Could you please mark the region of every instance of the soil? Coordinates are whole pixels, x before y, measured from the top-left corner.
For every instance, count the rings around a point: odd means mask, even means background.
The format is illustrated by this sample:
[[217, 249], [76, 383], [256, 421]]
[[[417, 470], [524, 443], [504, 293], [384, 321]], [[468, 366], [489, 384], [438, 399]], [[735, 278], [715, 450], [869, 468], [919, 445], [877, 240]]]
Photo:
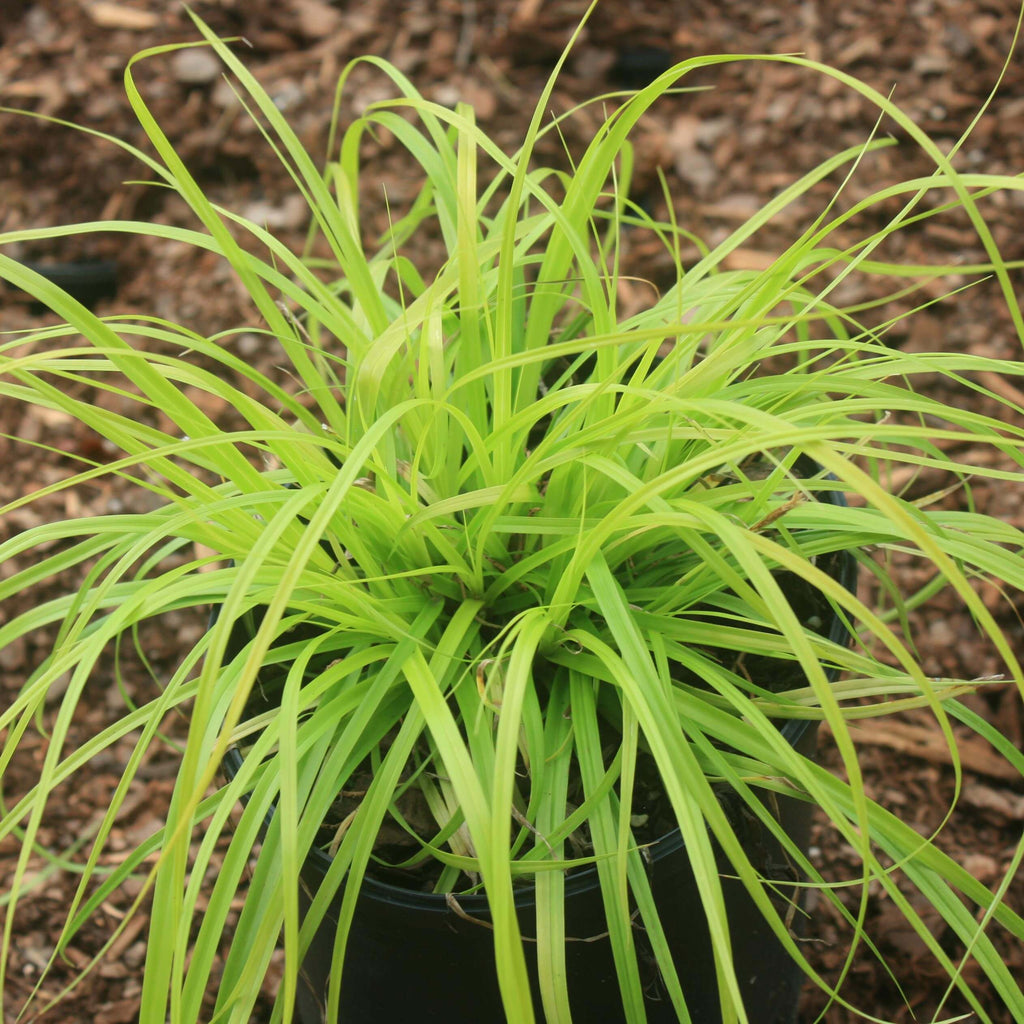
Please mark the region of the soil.
[[[765, 0], [603, 0], [551, 100], [556, 113], [609, 89], [636, 87], [671, 61], [705, 53], [802, 53], [850, 72], [898, 101], [946, 150], [961, 136], [995, 84], [1018, 16], [1014, 0], [801, 0], [786, 4]], [[313, 153], [324, 153], [335, 82], [350, 57], [371, 52], [395, 62], [432, 100], [472, 102], [482, 125], [505, 147], [516, 145], [548, 72], [586, 4], [529, 0], [195, 0], [193, 8], [221, 34], [229, 36]], [[663, 99], [637, 132], [634, 199], [659, 210], [658, 168], [667, 175], [679, 221], [714, 243], [781, 188], [842, 148], [863, 143], [875, 126], [875, 110], [859, 96], [804, 70], [778, 64], [738, 63], [699, 73], [690, 84], [715, 88]], [[126, 61], [144, 47], [198, 38], [183, 7], [146, 0], [8, 0], [0, 24], [0, 103], [90, 126], [146, 148], [120, 83]], [[988, 887], [1001, 885], [1024, 822], [1024, 788], [1018, 775], [982, 741], [958, 732], [965, 778], [958, 795], [949, 752], [925, 713], [909, 713], [854, 728], [870, 795], [937, 842]], [[281, 168], [202, 50], [150, 58], [137, 67], [138, 81], [153, 113], [210, 197], [265, 223], [296, 248], [304, 242], [304, 219]], [[95, 136], [4, 113], [0, 118], [0, 232], [78, 221], [132, 218], [192, 226], [189, 212], [175, 196], [134, 183], [151, 175], [127, 154]], [[163, 315], [207, 334], [254, 320], [225, 267], [178, 244], [103, 233], [4, 245], [4, 253], [38, 263], [111, 261], [117, 268], [115, 295], [94, 295], [100, 312]], [[842, 982], [842, 997], [864, 1013], [897, 1022], [951, 1018], [963, 1009], [921, 939], [873, 886], [866, 892], [866, 927], [879, 956], [861, 946]], [[2, 1009], [14, 1017], [38, 982], [42, 1006], [100, 951], [139, 891], [129, 886], [113, 896], [41, 983], [75, 880], [44, 872], [35, 895], [20, 910]], [[0, 405], [0, 504], [73, 473], [73, 455], [102, 456], [105, 445], [64, 417]], [[1020, 347], [996, 283], [984, 282], [890, 330], [885, 340], [910, 352], [935, 346], [1019, 360]], [[22, 1020], [124, 1024], [137, 1020], [147, 925], [144, 911], [130, 920], [96, 967], [57, 1008]], [[921, 662], [929, 675], [977, 678], [998, 673], [998, 663], [957, 598], [941, 594], [913, 622]], [[1024, 170], [1024, 65], [1015, 59], [959, 158], [960, 166], [1014, 175]], [[96, 831], [128, 750], [120, 745], [95, 760], [90, 778], [57, 795], [40, 839], [58, 849]], [[108, 864], [155, 830], [173, 784], [177, 764], [170, 748], [145, 763], [110, 839]], [[46, 518], [138, 509], [141, 498], [113, 477], [5, 514], [0, 540]], [[69, 742], [81, 743], [109, 722], [124, 698], [148, 697], [158, 683], [139, 664], [110, 661], [109, 673], [90, 682]], [[983, 260], [983, 252], [966, 219], [928, 220], [886, 254], [910, 263]], [[776, 225], [730, 257], [732, 266], [761, 267], [829, 201], [832, 186], [822, 186], [783, 213]], [[366, 144], [374, 175], [364, 199], [371, 229], [386, 224], [385, 190], [392, 201], [409, 191], [398, 147], [381, 137]], [[850, 186], [849, 202], [883, 181], [931, 172], [931, 165], [900, 128], [882, 124], [901, 144], [876, 154]], [[855, 852], [819, 822], [811, 844], [814, 862], [856, 914], [862, 895]], [[807, 930], [807, 953], [826, 979], [836, 983], [844, 970], [848, 931], [838, 912], [821, 900]], [[206, 628], [201, 616], [181, 613], [143, 632], [142, 644], [156, 679], [174, 669], [178, 651]], [[1024, 528], [1019, 493], [980, 481], [940, 499], [948, 508], [973, 507]], [[1016, 688], [1006, 683], [989, 686], [970, 706], [1021, 747], [1024, 715]], [[1020, 195], [992, 196], [983, 207], [1005, 259], [1024, 259]], [[2, 700], [8, 700], [43, 655], [45, 636], [0, 650]], [[1023, 656], [1022, 597], [981, 583], [978, 590]], [[33, 784], [46, 748], [41, 736], [3, 773], [4, 804]], [[364, 67], [355, 72], [341, 113], [346, 119], [383, 95], [381, 80]], [[8, 291], [0, 309], [4, 331], [40, 327], [52, 319]], [[856, 1014], [808, 988], [800, 1021], [852, 1022]], [[917, 383], [958, 407], [992, 411], [985, 394], [927, 379]], [[1013, 1019], [970, 962], [964, 972], [993, 1021]], [[901, 888], [954, 959], [962, 951], [901, 877]], [[883, 571], [907, 592], [924, 582], [910, 557], [889, 562]], [[671, 265], [637, 245], [644, 276], [659, 287], [670, 280]], [[600, 115], [593, 111], [571, 121], [565, 145], [572, 151], [585, 144]], [[992, 932], [1011, 973], [1024, 978], [1024, 945]], [[238, 341], [248, 358], [272, 374], [275, 355], [252, 333]], [[931, 494], [946, 484], [926, 474], [891, 483], [912, 498]], [[17, 861], [17, 843], [0, 841], [0, 879], [7, 885]], [[281, 964], [274, 961], [255, 1020], [267, 1020]], [[993, 373], [982, 384], [1024, 405], [1013, 384]], [[827, 734], [822, 734], [820, 758], [838, 773], [842, 767]], [[1009, 905], [1024, 908], [1024, 876], [1009, 884]], [[641, 304], [643, 285], [625, 283], [622, 304]], [[562, 161], [561, 140], [550, 137], [541, 158]], [[48, 450], [15, 445], [6, 435], [45, 441]], [[0, 624], [22, 610], [14, 602], [0, 610]], [[871, 299], [870, 281], [845, 300]], [[38, 589], [36, 601], [59, 592], [55, 583]], [[167, 724], [170, 736], [185, 735], [180, 721]], [[864, 598], [877, 586], [865, 578]]]

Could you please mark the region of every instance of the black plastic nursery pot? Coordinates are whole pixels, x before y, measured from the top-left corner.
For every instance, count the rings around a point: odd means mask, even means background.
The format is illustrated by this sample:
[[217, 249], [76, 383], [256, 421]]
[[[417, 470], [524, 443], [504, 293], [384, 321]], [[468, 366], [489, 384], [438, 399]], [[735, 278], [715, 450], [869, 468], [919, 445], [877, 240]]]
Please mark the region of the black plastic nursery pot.
[[[454, 907], [445, 896], [409, 890], [368, 877], [363, 882], [349, 936], [343, 968], [339, 1024], [416, 1020], [463, 1024], [500, 1024], [506, 1020], [498, 989], [488, 903], [485, 895], [459, 895]], [[701, 897], [678, 829], [651, 846], [646, 869], [693, 1024], [719, 1024], [721, 1017], [710, 939]], [[744, 1003], [751, 1024], [794, 1024], [803, 977], [723, 857], [720, 863], [732, 950]], [[582, 1024], [621, 1024], [625, 1022], [596, 868], [570, 874], [565, 885], [566, 970], [572, 1018]], [[341, 896], [339, 892], [314, 937], [300, 971], [297, 1010], [299, 1024], [327, 1024], [326, 1003]], [[778, 909], [783, 918], [802, 902], [797, 874], [776, 840], [756, 818], [739, 810], [733, 824], [754, 866], [779, 885]], [[643, 974], [646, 1013], [649, 1024], [673, 1024], [678, 1020], [639, 922], [634, 934]], [[534, 888], [524, 884], [515, 899], [538, 1020], [544, 1020], [537, 978]], [[807, 850], [813, 808], [808, 802], [782, 797], [777, 800], [779, 821], [797, 847]], [[326, 852], [315, 848], [304, 863], [300, 901], [319, 890], [331, 862]], [[799, 753], [814, 755], [817, 724], [792, 720], [780, 730]], [[834, 556], [829, 571], [846, 590], [856, 588], [857, 562], [850, 553]], [[817, 630], [842, 645], [849, 639], [844, 623], [835, 614]], [[224, 770], [233, 775], [242, 761], [237, 751], [229, 751]], [[845, 505], [841, 494], [825, 491], [819, 499]], [[791, 914], [794, 933], [800, 933], [802, 909]]]
[[[458, 896], [459, 911], [450, 908], [444, 896], [408, 891], [368, 878], [363, 884], [348, 943], [342, 978], [340, 1023], [419, 1021], [495, 1024], [506, 1021], [496, 981], [493, 944], [485, 896]], [[693, 1024], [714, 1024], [721, 1021], [711, 946], [701, 899], [682, 840], [676, 831], [655, 846], [647, 871]], [[585, 1024], [619, 1024], [625, 1022], [596, 869], [567, 879], [565, 901], [566, 967], [573, 1020]], [[803, 977], [739, 882], [725, 877], [723, 883], [738, 978], [751, 1024], [793, 1024]], [[304, 960], [298, 998], [298, 1019], [304, 1024], [319, 1024], [327, 1020], [325, 1009], [337, 916], [329, 912]], [[645, 975], [645, 1007], [650, 1024], [674, 1024], [678, 1019], [638, 925], [636, 936]], [[532, 937], [535, 931], [534, 890], [526, 886], [516, 900], [538, 1020], [543, 1020]], [[759, 827], [745, 837], [753, 858], [783, 882], [796, 880], [772, 837]], [[780, 819], [792, 839], [806, 850], [812, 807], [790, 798], [780, 800]], [[313, 855], [306, 863], [302, 880], [315, 892], [328, 866], [326, 857]], [[796, 745], [805, 754], [814, 750], [815, 728], [804, 729]]]

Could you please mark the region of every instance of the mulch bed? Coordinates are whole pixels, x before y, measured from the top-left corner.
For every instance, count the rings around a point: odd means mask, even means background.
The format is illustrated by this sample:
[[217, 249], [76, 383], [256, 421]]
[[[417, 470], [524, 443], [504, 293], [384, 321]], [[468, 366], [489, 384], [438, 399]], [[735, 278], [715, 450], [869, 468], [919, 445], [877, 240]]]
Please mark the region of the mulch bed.
[[[946, 150], [958, 139], [995, 85], [1018, 14], [1012, 0], [760, 2], [733, 0], [641, 4], [604, 0], [554, 92], [553, 112], [609, 90], [640, 85], [669, 62], [704, 53], [802, 53], [856, 75], [898, 101]], [[433, 100], [474, 103], [480, 123], [507, 148], [514, 147], [549, 71], [586, 3], [509, 0], [367, 0], [359, 5], [312, 0], [198, 0], [193, 6], [219, 33], [244, 39], [237, 47], [314, 155], [323, 153], [336, 78], [352, 56], [370, 52], [392, 60]], [[863, 142], [876, 126], [872, 105], [832, 81], [781, 63], [736, 63], [700, 73], [684, 83], [715, 88], [664, 98], [637, 131], [635, 198], [659, 209], [659, 166], [673, 187], [678, 221], [713, 243], [796, 177], [840, 149]], [[8, 2], [0, 29], [0, 103], [75, 122], [144, 145], [120, 83], [126, 62], [138, 49], [198, 37], [183, 8], [149, 0]], [[869, 793], [926, 835], [943, 826], [937, 842], [988, 887], [1000, 885], [1024, 824], [1022, 780], [976, 738], [962, 741], [963, 786], [957, 795], [950, 756], [926, 713], [909, 713], [856, 728]], [[303, 212], [278, 164], [202, 49], [143, 61], [136, 74], [153, 113], [210, 196], [269, 226], [298, 247], [304, 235]], [[150, 176], [130, 155], [93, 136], [7, 114], [0, 116], [0, 230], [120, 217], [192, 226], [188, 210], [173, 195], [127, 182]], [[102, 260], [117, 263], [117, 292], [100, 311], [162, 315], [208, 333], [252, 320], [238, 289], [218, 263], [170, 242], [109, 234], [5, 246], [5, 253], [36, 262]], [[952, 1017], [961, 1009], [923, 943], [873, 885], [867, 892], [867, 928], [880, 956], [859, 949], [842, 984], [843, 998], [873, 1016], [898, 1022]], [[0, 503], [73, 474], [75, 453], [99, 457], [103, 445], [64, 417], [0, 405]], [[908, 350], [938, 345], [1019, 360], [1020, 346], [996, 285], [986, 282], [892, 330], [887, 340]], [[97, 967], [45, 1020], [124, 1024], [137, 1020], [147, 921], [143, 911], [122, 929]], [[75, 880], [44, 873], [35, 895], [21, 906], [3, 1010], [15, 1016], [48, 963]], [[915, 623], [920, 658], [929, 675], [977, 678], [999, 670], [962, 605], [951, 597], [935, 601]], [[1013, 174], [1024, 170], [1024, 65], [1014, 60], [994, 101], [962, 150], [959, 166]], [[58, 795], [40, 838], [58, 849], [96, 830], [131, 746], [124, 744], [97, 759], [89, 779]], [[156, 829], [176, 772], [169, 750], [149, 759], [111, 838], [108, 863]], [[48, 517], [131, 509], [141, 498], [107, 479], [12, 512], [0, 522], [0, 540]], [[888, 255], [909, 262], [980, 261], [984, 256], [965, 218], [951, 217], [908, 233]], [[128, 886], [112, 900], [41, 984], [45, 1003], [98, 953], [141, 889]], [[796, 202], [762, 238], [732, 255], [732, 266], [760, 267], [831, 198], [831, 183]], [[904, 143], [873, 156], [843, 201], [850, 203], [884, 180], [931, 172], [929, 161], [891, 124], [881, 125]], [[370, 226], [385, 224], [384, 190], [393, 201], [409, 191], [398, 147], [383, 137], [366, 145], [376, 176], [365, 196]], [[837, 912], [821, 900], [808, 933], [808, 955], [828, 980], [837, 981], [847, 956], [846, 930]], [[813, 859], [828, 880], [851, 883], [842, 898], [855, 913], [862, 897], [856, 855], [821, 824], [813, 836]], [[182, 613], [145, 633], [142, 643], [156, 675], [172, 671], [179, 647], [205, 627], [199, 616]], [[972, 699], [971, 706], [1021, 747], [1024, 719], [1017, 690], [1003, 683]], [[69, 742], [99, 732], [123, 700], [111, 672], [91, 683]], [[1021, 195], [988, 199], [991, 229], [1007, 261], [1024, 258]], [[7, 701], [42, 656], [44, 637], [0, 650], [0, 701]], [[981, 481], [973, 487], [973, 506], [1024, 527], [1020, 496]], [[4, 801], [31, 786], [46, 751], [41, 737], [4, 773]], [[1023, 655], [1020, 594], [980, 591]], [[357, 69], [342, 112], [347, 120], [385, 93], [379, 75]], [[8, 291], [0, 308], [4, 331], [39, 326], [47, 317]], [[124, 663], [119, 684], [137, 700], [152, 695], [157, 683], [136, 665]], [[993, 1021], [1009, 1022], [1010, 1014], [969, 963], [965, 972]], [[984, 395], [924, 381], [950, 403], [988, 412]], [[273, 373], [274, 355], [255, 334], [237, 341], [247, 358]], [[577, 151], [598, 122], [599, 110], [571, 120], [565, 144]], [[648, 279], [663, 286], [672, 267], [641, 247], [634, 254]], [[12, 876], [19, 848], [12, 839], [0, 844], [0, 892]], [[1009, 969], [1024, 978], [1024, 947], [996, 935]], [[822, 993], [807, 992], [800, 1020], [810, 1022], [826, 1007]], [[950, 956], [961, 950], [923, 906], [922, 914]], [[886, 568], [908, 588], [919, 580], [910, 560]], [[274, 963], [260, 1008], [268, 1016], [280, 964]], [[907, 482], [912, 497], [930, 494], [937, 485], [926, 477]], [[856, 1019], [852, 1011], [833, 1004], [824, 1019], [837, 1024]], [[542, 158], [565, 161], [554, 134], [542, 145]], [[46, 442], [47, 454], [11, 443], [4, 434]], [[993, 375], [986, 386], [1024, 402], [1010, 383]], [[1009, 905], [1024, 908], [1024, 877], [1009, 889]], [[838, 772], [835, 750], [823, 735], [820, 757]], [[12, 604], [0, 610], [0, 623], [21, 611]], [[186, 723], [171, 721], [168, 733], [182, 737]], [[965, 500], [958, 492], [944, 499], [952, 508]]]

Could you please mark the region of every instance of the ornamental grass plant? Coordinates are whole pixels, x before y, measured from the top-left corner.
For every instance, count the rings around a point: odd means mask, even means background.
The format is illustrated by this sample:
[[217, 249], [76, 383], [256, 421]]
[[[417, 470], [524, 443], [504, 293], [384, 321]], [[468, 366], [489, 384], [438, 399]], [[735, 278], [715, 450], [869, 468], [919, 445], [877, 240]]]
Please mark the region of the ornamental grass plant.
[[[45, 728], [49, 741], [34, 789], [4, 802], [0, 837], [17, 836], [22, 852], [4, 907], [3, 959], [18, 940], [19, 905], [32, 898], [30, 859], [40, 852], [81, 879], [56, 958], [130, 875], [145, 880], [133, 910], [151, 915], [140, 1020], [192, 1024], [215, 985], [218, 1021], [247, 1022], [275, 947], [286, 950], [277, 1019], [291, 1019], [303, 954], [331, 898], [343, 900], [335, 959], [340, 966], [363, 877], [395, 867], [377, 844], [383, 828], [406, 835], [416, 882], [442, 894], [485, 893], [492, 916], [496, 974], [509, 1021], [569, 1021], [562, 905], [567, 875], [596, 865], [626, 1020], [645, 1019], [633, 921], [642, 923], [678, 1019], [690, 1019], [642, 865], [650, 839], [639, 834], [638, 779], [657, 778], [704, 898], [724, 1021], [746, 1021], [723, 903], [719, 850], [803, 971], [824, 987], [720, 797], [723, 789], [777, 839], [802, 876], [852, 923], [849, 962], [866, 952], [863, 911], [849, 911], [772, 812], [780, 794], [813, 804], [861, 858], [860, 893], [879, 887], [891, 897], [981, 1021], [990, 1019], [963, 977], [964, 957], [975, 959], [1015, 1020], [1024, 1020], [1024, 995], [989, 936], [998, 929], [1024, 940], [1024, 919], [1002, 899], [1024, 850], [992, 892], [916, 831], [868, 798], [848, 721], [926, 707], [958, 766], [953, 723], [971, 727], [1022, 772], [1024, 757], [961, 700], [985, 681], [929, 678], [916, 660], [907, 614], [947, 590], [958, 595], [1018, 689], [1024, 684], [1016, 651], [977, 591], [978, 579], [1024, 588], [1024, 535], [1001, 520], [891, 493], [886, 480], [902, 466], [945, 473], [952, 487], [983, 477], [1024, 492], [1024, 411], [977, 383], [977, 374], [1024, 375], [1024, 365], [950, 351], [904, 353], [887, 345], [884, 303], [898, 298], [912, 317], [950, 267], [902, 266], [884, 259], [887, 241], [914, 224], [957, 208], [968, 215], [989, 258], [956, 274], [997, 278], [1022, 341], [1024, 326], [1010, 277], [981, 210], [989, 193], [1023, 188], [1021, 178], [956, 170], [956, 149], [945, 153], [891, 101], [844, 73], [795, 56], [710, 56], [684, 61], [636, 93], [608, 96], [605, 124], [568, 170], [536, 165], [536, 140], [561, 126], [547, 115], [557, 67], [517, 151], [507, 154], [475, 122], [472, 108], [431, 103], [387, 61], [367, 56], [395, 93], [345, 126], [336, 117], [325, 163], [316, 163], [233, 49], [194, 19], [310, 208], [309, 252], [292, 252], [269, 230], [209, 201], [149, 112], [132, 74], [137, 60], [166, 58], [168, 46], [142, 52], [125, 72], [128, 97], [157, 155], [134, 155], [195, 211], [195, 230], [121, 220], [0, 234], [0, 245], [93, 231], [140, 233], [188, 244], [226, 259], [251, 300], [254, 320], [297, 386], [288, 388], [255, 370], [237, 350], [238, 331], [208, 337], [162, 318], [99, 316], [0, 251], [0, 276], [44, 302], [63, 322], [0, 340], [2, 400], [65, 412], [116, 447], [117, 457], [8, 504], [3, 515], [57, 490], [112, 476], [152, 495], [152, 510], [43, 523], [0, 544], [0, 601], [81, 569], [83, 584], [0, 625], [0, 647], [56, 627], [55, 639], [13, 704], [0, 710], [0, 770], [18, 756], [25, 732]], [[889, 137], [868, 140], [800, 176], [718, 246], [705, 246], [672, 218], [656, 219], [630, 199], [630, 131], [647, 109], [695, 71], [736, 59], [785, 62], [858, 91], [934, 161], [934, 173], [881, 189], [844, 209], [842, 187]], [[76, 747], [67, 742], [77, 705], [100, 685], [99, 660], [144, 623], [183, 608], [215, 610], [210, 626], [154, 697]], [[166, 824], [111, 869], [102, 857], [134, 779], [174, 710], [190, 721]], [[125, 736], [135, 749], [94, 839], [79, 853], [41, 849], [40, 826], [55, 791]], [[369, 238], [360, 220], [361, 140], [386, 129], [405, 150], [420, 191], [383, 237]], [[823, 181], [836, 195], [765, 270], [727, 270], [728, 256]], [[637, 313], [618, 308], [627, 235], [650, 231], [675, 262], [675, 283]], [[828, 569], [847, 553], [877, 576], [888, 552], [920, 561], [930, 582], [876, 610]], [[1008, 414], [997, 419], [941, 403], [914, 386], [927, 373], [982, 391]], [[843, 761], [840, 779], [792, 747], [786, 723], [826, 722]], [[896, 884], [895, 864], [968, 951], [952, 957]], [[313, 847], [332, 855], [326, 886], [302, 909], [297, 877]], [[856, 274], [891, 280], [886, 298], [850, 308], [838, 296]], [[514, 903], [522, 885], [536, 889], [536, 943], [523, 943]], [[213, 973], [226, 923], [244, 888], [244, 904], [216, 982]], [[82, 387], [134, 400], [137, 416], [94, 404]], [[223, 399], [242, 425], [212, 422], [197, 394]], [[838, 615], [854, 640], [846, 645], [820, 631], [822, 617]], [[999, 456], [963, 466], [949, 452], [963, 444]], [[526, 962], [535, 960], [543, 1006], [533, 1006]], [[769, 681], [744, 670], [750, 659], [769, 659]], [[337, 1019], [338, 985], [331, 986], [327, 1019]], [[56, 713], [42, 716], [59, 683]]]

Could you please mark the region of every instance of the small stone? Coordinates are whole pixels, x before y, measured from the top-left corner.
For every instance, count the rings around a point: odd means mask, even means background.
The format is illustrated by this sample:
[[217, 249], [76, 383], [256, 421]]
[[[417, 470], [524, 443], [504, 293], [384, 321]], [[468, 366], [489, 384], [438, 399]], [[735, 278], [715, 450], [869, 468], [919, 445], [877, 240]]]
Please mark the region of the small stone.
[[30, 7], [25, 16], [25, 27], [36, 48], [45, 48], [51, 46], [57, 41], [60, 35], [60, 25], [43, 9], [42, 5], [37, 4]]
[[285, 112], [297, 108], [306, 101], [306, 92], [300, 83], [292, 79], [284, 79], [271, 90], [271, 98], [278, 109]]
[[956, 637], [954, 632], [947, 620], [943, 619], [936, 619], [930, 623], [928, 629], [930, 642], [936, 646], [950, 647], [955, 643]]
[[236, 87], [227, 78], [221, 77], [213, 87], [211, 94], [211, 99], [214, 104], [225, 109], [231, 107], [240, 106], [239, 98], [236, 92]]
[[262, 200], [252, 202], [243, 209], [245, 218], [271, 230], [276, 230], [301, 227], [308, 222], [310, 215], [308, 205], [301, 195], [294, 194], [287, 197], [280, 203], [273, 203]]
[[304, 37], [316, 39], [323, 38], [337, 30], [342, 19], [341, 13], [335, 8], [321, 0], [293, 0], [293, 7], [297, 20], [297, 27]]
[[245, 357], [252, 357], [262, 348], [262, 342], [258, 336], [250, 333], [245, 333], [238, 338], [237, 347], [240, 354]]
[[172, 74], [179, 83], [191, 86], [205, 85], [214, 81], [221, 74], [223, 67], [218, 57], [207, 48], [194, 48], [190, 47], [176, 52], [172, 60]]

